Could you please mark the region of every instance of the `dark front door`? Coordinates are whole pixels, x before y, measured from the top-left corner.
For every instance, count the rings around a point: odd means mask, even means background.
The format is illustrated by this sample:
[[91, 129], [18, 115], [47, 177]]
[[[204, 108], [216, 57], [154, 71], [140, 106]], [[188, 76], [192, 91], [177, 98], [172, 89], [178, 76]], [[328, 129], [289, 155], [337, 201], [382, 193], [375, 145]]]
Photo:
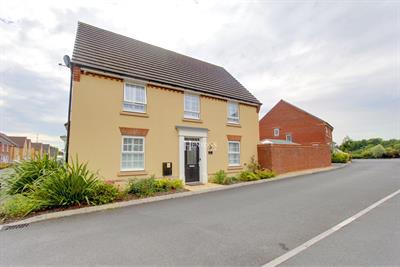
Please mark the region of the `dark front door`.
[[200, 172], [199, 163], [199, 141], [195, 140], [186, 141], [185, 139], [185, 181], [186, 183], [195, 182], [199, 182], [200, 180], [200, 175], [199, 170]]

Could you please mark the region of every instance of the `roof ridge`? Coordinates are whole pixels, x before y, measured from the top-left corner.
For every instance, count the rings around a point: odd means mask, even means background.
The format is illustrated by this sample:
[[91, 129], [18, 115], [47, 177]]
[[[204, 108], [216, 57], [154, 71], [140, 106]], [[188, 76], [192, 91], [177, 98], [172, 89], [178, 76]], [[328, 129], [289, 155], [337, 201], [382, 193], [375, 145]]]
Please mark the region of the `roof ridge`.
[[290, 103], [283, 99], [281, 99], [278, 103], [279, 105], [279, 102], [282, 102], [287, 104], [293, 107], [302, 112], [306, 113], [306, 114], [311, 116], [315, 118], [320, 121], [325, 123], [333, 129], [333, 126], [326, 121], [320, 118], [315, 115], [314, 115], [299, 107], [291, 103]]
[[142, 41], [139, 40], [128, 36], [105, 29], [80, 21], [78, 21], [78, 27], [79, 29], [79, 25], [83, 25], [91, 27], [96, 29], [99, 30], [114, 34], [124, 38], [130, 39], [143, 44], [155, 47], [155, 48], [165, 50], [163, 51], [167, 51], [170, 53], [177, 54], [175, 55], [181, 56], [192, 59], [193, 60], [199, 61], [206, 64], [220, 68], [224, 69], [223, 67], [209, 62], [180, 53], [164, 48], [159, 46]]

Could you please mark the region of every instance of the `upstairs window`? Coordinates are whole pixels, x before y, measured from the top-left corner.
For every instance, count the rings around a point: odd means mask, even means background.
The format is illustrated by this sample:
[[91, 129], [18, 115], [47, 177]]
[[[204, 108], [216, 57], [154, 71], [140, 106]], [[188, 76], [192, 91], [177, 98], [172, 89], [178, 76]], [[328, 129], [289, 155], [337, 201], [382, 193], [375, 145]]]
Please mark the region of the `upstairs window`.
[[286, 134], [286, 141], [288, 142], [292, 142], [292, 135], [290, 134]]
[[274, 128], [274, 135], [275, 137], [280, 135], [280, 131], [279, 128]]
[[238, 124], [239, 122], [239, 104], [236, 102], [228, 102], [228, 123], [234, 123]]
[[228, 158], [229, 166], [239, 166], [240, 164], [240, 142], [236, 141], [229, 141], [228, 144]]
[[125, 82], [124, 91], [124, 98], [123, 109], [124, 111], [145, 113], [146, 111], [146, 91], [145, 86], [126, 83]]
[[200, 97], [199, 95], [191, 94], [185, 94], [184, 97], [184, 118], [195, 119], [200, 119]]
[[122, 145], [122, 150], [121, 171], [131, 171], [144, 170], [144, 137], [123, 136]]

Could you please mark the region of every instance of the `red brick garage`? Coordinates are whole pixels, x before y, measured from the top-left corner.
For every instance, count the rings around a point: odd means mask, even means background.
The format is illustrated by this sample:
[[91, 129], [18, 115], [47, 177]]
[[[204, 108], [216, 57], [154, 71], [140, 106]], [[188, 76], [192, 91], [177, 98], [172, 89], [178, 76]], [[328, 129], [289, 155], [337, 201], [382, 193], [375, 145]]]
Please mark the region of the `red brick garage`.
[[330, 146], [321, 144], [313, 145], [305, 145], [295, 144], [262, 144], [258, 145], [258, 160], [262, 167], [268, 169], [272, 170], [279, 174], [289, 172], [317, 168], [329, 167], [331, 164], [331, 159]]

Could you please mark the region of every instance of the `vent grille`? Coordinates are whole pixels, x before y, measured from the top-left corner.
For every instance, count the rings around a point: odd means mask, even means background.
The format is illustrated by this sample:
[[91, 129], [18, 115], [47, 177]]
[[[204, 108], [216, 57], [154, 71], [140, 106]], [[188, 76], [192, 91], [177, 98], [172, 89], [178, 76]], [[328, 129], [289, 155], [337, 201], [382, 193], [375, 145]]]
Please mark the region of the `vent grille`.
[[25, 228], [29, 226], [29, 224], [27, 223], [25, 224], [21, 224], [15, 225], [5, 226], [1, 229], [4, 231], [19, 229]]

